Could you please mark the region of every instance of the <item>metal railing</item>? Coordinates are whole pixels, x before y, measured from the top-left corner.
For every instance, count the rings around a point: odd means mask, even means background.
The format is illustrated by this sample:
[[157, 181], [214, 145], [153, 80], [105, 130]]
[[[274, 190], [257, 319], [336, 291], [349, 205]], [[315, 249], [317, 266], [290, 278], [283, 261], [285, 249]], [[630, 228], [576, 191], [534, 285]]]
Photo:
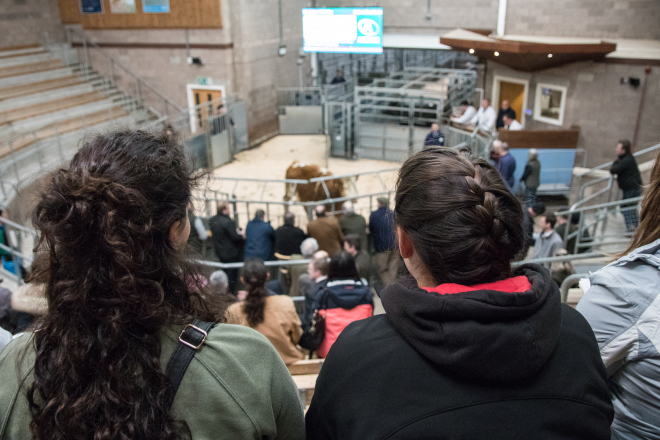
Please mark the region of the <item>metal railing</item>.
[[[143, 106], [144, 97], [143, 94], [147, 89], [155, 95], [154, 101], [162, 104], [162, 108], [157, 116], [166, 115], [174, 117], [178, 116], [184, 109], [158, 89], [150, 83], [142, 78], [95, 43], [81, 31], [71, 28], [67, 28], [67, 37], [70, 46], [81, 45], [83, 53], [84, 66], [87, 67], [86, 71], [90, 71], [92, 67], [92, 63], [90, 55], [90, 48], [98, 52], [108, 64], [108, 76], [111, 84], [116, 87], [122, 89], [121, 85], [117, 81], [116, 68], [120, 69], [127, 76], [132, 80], [133, 85], [127, 88], [132, 90], [123, 90], [127, 93], [133, 94], [139, 105]], [[74, 42], [74, 37], [80, 38], [81, 42], [79, 43]], [[145, 104], [144, 108], [153, 108]], [[153, 101], [152, 106], [156, 104]]]

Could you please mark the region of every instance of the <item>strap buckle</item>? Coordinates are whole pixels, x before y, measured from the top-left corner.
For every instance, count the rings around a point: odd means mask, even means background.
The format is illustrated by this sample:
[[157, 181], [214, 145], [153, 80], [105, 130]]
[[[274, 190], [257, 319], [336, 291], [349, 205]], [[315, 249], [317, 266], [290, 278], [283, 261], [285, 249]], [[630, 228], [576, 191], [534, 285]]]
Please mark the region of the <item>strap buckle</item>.
[[[179, 337], [179, 342], [197, 351], [205, 342], [207, 338], [208, 333], [202, 329], [192, 324], [187, 324], [182, 331]], [[188, 328], [191, 328], [196, 331], [203, 335], [201, 342], [196, 346], [182, 339], [185, 333]]]

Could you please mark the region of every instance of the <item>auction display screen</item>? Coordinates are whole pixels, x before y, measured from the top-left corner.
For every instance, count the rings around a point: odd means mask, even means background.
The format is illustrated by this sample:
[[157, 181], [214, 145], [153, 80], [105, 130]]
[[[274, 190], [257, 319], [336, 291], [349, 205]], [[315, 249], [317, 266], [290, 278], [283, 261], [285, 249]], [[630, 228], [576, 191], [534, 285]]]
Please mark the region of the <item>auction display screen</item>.
[[303, 8], [303, 48], [305, 52], [365, 53], [383, 53], [383, 7], [350, 7], [348, 8]]

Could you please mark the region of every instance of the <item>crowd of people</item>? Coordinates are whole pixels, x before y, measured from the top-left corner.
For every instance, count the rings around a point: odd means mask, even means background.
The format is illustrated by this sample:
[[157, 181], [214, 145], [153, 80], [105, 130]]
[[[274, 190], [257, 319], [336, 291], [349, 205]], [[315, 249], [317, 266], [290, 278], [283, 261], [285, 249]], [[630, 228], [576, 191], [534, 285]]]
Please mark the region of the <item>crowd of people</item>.
[[[259, 209], [243, 231], [231, 219], [231, 205], [222, 201], [208, 224], [215, 253], [222, 263], [244, 263], [241, 267], [206, 273], [196, 262], [200, 244], [210, 236], [192, 212], [191, 197], [199, 179], [174, 137], [127, 130], [90, 138], [67, 166], [50, 174], [31, 219], [40, 236], [24, 292], [32, 307], [35, 321], [12, 338], [0, 329], [0, 439], [130, 438], [153, 439], [207, 438], [332, 439], [397, 438], [505, 438], [648, 439], [657, 437], [660, 424], [660, 371], [657, 324], [660, 247], [660, 162], [656, 161], [639, 217], [626, 216], [626, 225], [636, 232], [629, 247], [616, 262], [591, 275], [591, 287], [576, 310], [562, 303], [551, 264], [510, 265], [534, 246], [534, 259], [579, 250], [563, 239], [581, 227], [579, 220], [550, 214], [535, 195], [540, 169], [536, 152], [530, 152], [523, 179], [531, 188], [522, 201], [512, 193], [515, 162], [503, 143], [491, 162], [471, 157], [468, 151], [432, 146], [410, 157], [398, 172], [394, 208], [384, 196], [367, 220], [347, 201], [339, 220], [317, 205], [306, 232], [295, 226], [295, 215], [286, 213], [282, 227], [274, 229]], [[312, 353], [325, 358], [310, 407], [305, 416], [287, 367]], [[617, 144], [618, 160], [612, 168], [627, 199], [642, 193], [641, 179], [628, 142]], [[273, 275], [264, 261], [308, 259], [308, 265], [293, 265]], [[374, 316], [374, 285], [386, 314]], [[302, 308], [290, 297], [303, 296]], [[491, 108], [486, 117], [500, 120]]]

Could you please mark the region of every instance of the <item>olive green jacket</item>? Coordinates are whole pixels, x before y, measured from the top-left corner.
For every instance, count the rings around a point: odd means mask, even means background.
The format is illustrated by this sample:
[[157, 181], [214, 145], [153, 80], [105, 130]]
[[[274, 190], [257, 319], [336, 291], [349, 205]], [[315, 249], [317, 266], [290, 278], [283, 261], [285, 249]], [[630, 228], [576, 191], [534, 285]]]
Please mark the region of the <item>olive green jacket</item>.
[[[238, 325], [220, 324], [211, 330], [206, 343], [195, 355], [187, 370], [175, 397], [172, 409], [173, 419], [186, 421], [193, 439], [225, 439], [229, 440], [248, 439], [278, 439], [293, 440], [305, 438], [304, 420], [295, 385], [281, 358], [266, 338], [253, 329]], [[35, 355], [31, 334], [25, 334], [12, 341], [0, 354], [0, 439], [31, 439], [29, 427], [31, 417], [24, 389], [33, 382], [32, 373]], [[168, 328], [164, 333], [162, 339], [161, 365], [166, 365], [177, 344], [182, 325]], [[17, 365], [17, 357], [27, 350], [19, 368]], [[19, 388], [20, 380], [26, 378], [24, 388]]]

